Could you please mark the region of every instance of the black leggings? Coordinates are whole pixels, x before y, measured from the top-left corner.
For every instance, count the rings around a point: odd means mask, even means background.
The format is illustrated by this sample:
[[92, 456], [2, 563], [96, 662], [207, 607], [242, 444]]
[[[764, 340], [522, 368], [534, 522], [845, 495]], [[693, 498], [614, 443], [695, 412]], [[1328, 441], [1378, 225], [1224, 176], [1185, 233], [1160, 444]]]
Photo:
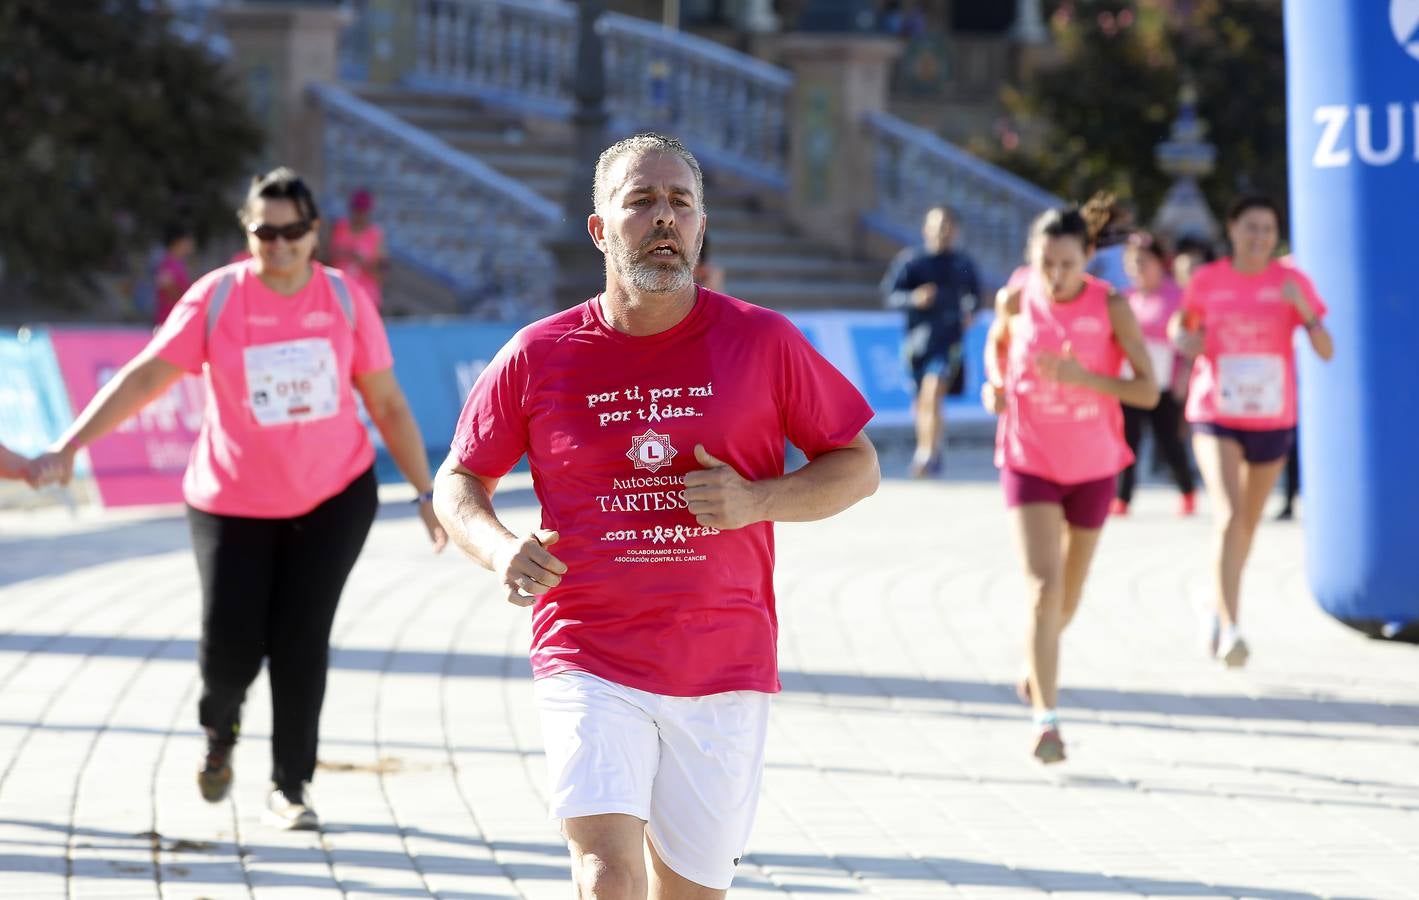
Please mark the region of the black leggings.
[[262, 519], [215, 515], [188, 507], [188, 519], [201, 582], [203, 607], [199, 662], [203, 685], [198, 721], [220, 741], [236, 741], [242, 709], [247, 690], [267, 658], [272, 699], [272, 781], [280, 788], [294, 789], [312, 779], [316, 763], [319, 722], [326, 683], [332, 622], [343, 587], [371, 528], [378, 505], [377, 484], [372, 468], [307, 514], [288, 519]]
[[[1125, 439], [1136, 457], [1142, 442], [1142, 434], [1145, 421], [1150, 422], [1152, 433], [1180, 491], [1186, 495], [1195, 491], [1194, 479], [1180, 430], [1181, 406], [1168, 390], [1164, 390], [1156, 407], [1151, 411], [1123, 405]], [[1120, 473], [1117, 486], [1117, 497], [1125, 503], [1131, 502], [1136, 480], [1137, 460]]]

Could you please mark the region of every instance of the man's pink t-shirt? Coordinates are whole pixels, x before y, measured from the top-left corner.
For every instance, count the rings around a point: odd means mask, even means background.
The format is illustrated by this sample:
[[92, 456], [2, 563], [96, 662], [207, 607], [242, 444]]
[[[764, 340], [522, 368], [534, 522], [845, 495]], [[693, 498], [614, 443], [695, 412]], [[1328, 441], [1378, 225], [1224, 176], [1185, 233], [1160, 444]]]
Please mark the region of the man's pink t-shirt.
[[451, 446], [464, 467], [484, 477], [502, 477], [526, 453], [542, 510], [542, 526], [561, 535], [549, 550], [569, 567], [560, 585], [538, 599], [533, 608], [531, 659], [536, 678], [571, 670], [584, 671], [625, 686], [665, 695], [700, 696], [735, 690], [778, 691], [773, 526], [765, 521], [727, 532], [697, 525], [684, 496], [685, 474], [702, 469], [693, 454], [696, 443], [752, 481], [783, 475], [786, 438], [811, 458], [850, 443], [874, 414], [859, 392], [781, 315], [700, 287], [694, 309], [666, 332], [637, 338], [617, 331], [604, 322], [599, 297], [528, 326], [505, 345], [472, 387]]
[[1274, 260], [1260, 273], [1249, 275], [1237, 272], [1230, 260], [1224, 259], [1199, 268], [1187, 288], [1182, 307], [1190, 327], [1202, 327], [1204, 347], [1193, 368], [1186, 411], [1187, 421], [1258, 431], [1292, 428], [1296, 423], [1296, 376], [1292, 339], [1296, 328], [1304, 324], [1300, 313], [1283, 297], [1286, 283], [1292, 280], [1306, 298], [1317, 318], [1325, 316], [1327, 308], [1301, 270]]
[[1060, 353], [1066, 341], [1081, 365], [1089, 371], [1114, 377], [1125, 357], [1114, 336], [1108, 305], [1112, 289], [1107, 281], [1085, 275], [1082, 293], [1068, 302], [1055, 302], [1046, 295], [1041, 279], [1027, 280], [1020, 294], [1020, 312], [1011, 318], [1005, 379], [1006, 407], [998, 422], [995, 465], [1067, 485], [1078, 484], [1116, 475], [1134, 459], [1124, 439], [1122, 412], [1118, 399], [1080, 386], [1049, 381], [1041, 376], [1035, 359], [1043, 352]]
[[[278, 294], [261, 283], [250, 261], [219, 268], [193, 284], [150, 344], [160, 358], [193, 373], [205, 371], [206, 399], [204, 419], [183, 482], [185, 500], [196, 509], [219, 515], [259, 518], [288, 518], [304, 514], [347, 487], [373, 464], [374, 450], [357, 412], [352, 377], [392, 367], [392, 358], [382, 322], [372, 303], [357, 285], [350, 284], [356, 314], [353, 329], [334, 294], [323, 266], [314, 263], [311, 281], [293, 297]], [[208, 303], [220, 280], [231, 273], [235, 284], [210, 336], [206, 335]]]

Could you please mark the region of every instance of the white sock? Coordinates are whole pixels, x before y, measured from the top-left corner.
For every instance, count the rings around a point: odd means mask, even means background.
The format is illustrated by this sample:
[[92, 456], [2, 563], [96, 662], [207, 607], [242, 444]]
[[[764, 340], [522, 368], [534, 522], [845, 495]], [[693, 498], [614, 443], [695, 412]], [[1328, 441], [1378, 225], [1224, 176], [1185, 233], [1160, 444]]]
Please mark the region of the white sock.
[[1058, 727], [1059, 719], [1056, 709], [1045, 709], [1043, 710], [1036, 710], [1034, 714], [1034, 721], [1036, 726], [1041, 728]]
[[1222, 627], [1220, 641], [1220, 645], [1226, 647], [1234, 643], [1240, 636], [1239, 631], [1235, 623], [1229, 623]]

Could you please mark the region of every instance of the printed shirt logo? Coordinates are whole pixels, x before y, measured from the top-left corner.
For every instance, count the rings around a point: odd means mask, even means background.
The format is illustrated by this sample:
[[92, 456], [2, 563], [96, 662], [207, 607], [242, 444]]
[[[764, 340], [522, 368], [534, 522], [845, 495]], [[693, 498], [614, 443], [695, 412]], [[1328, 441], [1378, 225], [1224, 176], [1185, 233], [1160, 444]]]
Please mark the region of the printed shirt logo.
[[649, 428], [644, 434], [632, 437], [632, 445], [625, 455], [633, 461], [635, 469], [646, 469], [653, 473], [669, 465], [678, 452], [671, 444], [667, 435], [658, 434]]
[[333, 321], [333, 317], [330, 313], [323, 311], [313, 311], [306, 314], [302, 319], [302, 326], [311, 329], [321, 329], [329, 327]]
[[1412, 57], [1419, 59], [1419, 0], [1391, 0], [1389, 17], [1392, 31], [1401, 48]]

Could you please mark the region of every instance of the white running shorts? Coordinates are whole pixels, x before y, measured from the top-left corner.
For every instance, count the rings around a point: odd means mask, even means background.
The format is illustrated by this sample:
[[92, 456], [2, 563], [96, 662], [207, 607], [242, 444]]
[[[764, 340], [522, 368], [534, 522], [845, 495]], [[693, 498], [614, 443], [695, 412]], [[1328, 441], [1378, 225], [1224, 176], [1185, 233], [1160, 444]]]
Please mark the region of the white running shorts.
[[625, 687], [583, 672], [565, 672], [536, 680], [534, 687], [546, 749], [551, 818], [560, 820], [619, 812], [646, 820], [648, 836], [661, 859], [680, 876], [710, 889], [728, 889], [751, 832], [762, 779], [770, 694], [752, 691], [729, 692], [700, 697], [665, 696]]

